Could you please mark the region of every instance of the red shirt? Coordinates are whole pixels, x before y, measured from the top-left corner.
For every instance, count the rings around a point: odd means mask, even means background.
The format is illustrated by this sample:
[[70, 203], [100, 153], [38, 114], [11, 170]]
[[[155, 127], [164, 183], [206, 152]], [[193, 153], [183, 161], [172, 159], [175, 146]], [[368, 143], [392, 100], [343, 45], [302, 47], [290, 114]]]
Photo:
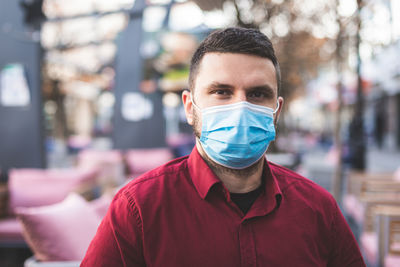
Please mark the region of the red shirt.
[[265, 188], [245, 215], [231, 200], [229, 192], [204, 161], [195, 148], [189, 156], [177, 159], [147, 173], [131, 182], [117, 193], [88, 250], [81, 266], [175, 266], [223, 267], [250, 266], [365, 266], [357, 244], [333, 197], [326, 191], [311, 181], [283, 167], [270, 163], [265, 165], [263, 176]]

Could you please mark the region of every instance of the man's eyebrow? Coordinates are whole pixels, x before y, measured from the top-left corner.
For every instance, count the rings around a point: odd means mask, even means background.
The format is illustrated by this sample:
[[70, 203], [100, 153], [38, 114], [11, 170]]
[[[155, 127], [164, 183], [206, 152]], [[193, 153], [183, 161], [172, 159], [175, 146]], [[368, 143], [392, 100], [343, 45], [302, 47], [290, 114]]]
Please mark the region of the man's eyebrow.
[[210, 84], [206, 87], [210, 90], [217, 89], [230, 89], [234, 88], [234, 86], [227, 84], [216, 82], [214, 82]]

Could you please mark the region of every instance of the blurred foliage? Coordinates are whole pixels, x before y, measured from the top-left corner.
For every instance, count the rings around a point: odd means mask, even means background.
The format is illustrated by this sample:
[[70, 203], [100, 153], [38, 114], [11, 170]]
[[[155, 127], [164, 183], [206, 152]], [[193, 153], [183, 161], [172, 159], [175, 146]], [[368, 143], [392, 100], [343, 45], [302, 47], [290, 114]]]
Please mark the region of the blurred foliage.
[[335, 41], [330, 37], [324, 36], [323, 30], [326, 26], [327, 20], [334, 28], [336, 20], [335, 12], [336, 8], [335, 1], [310, 1], [288, 0], [283, 1], [273, 0], [232, 0], [236, 11], [237, 26], [251, 28], [256, 28], [267, 34], [273, 42], [281, 66], [282, 80], [282, 88], [280, 93], [288, 102], [292, 98], [303, 93], [307, 82], [316, 77], [320, 68], [331, 61], [334, 57], [334, 51]]
[[[319, 52], [327, 40], [325, 39], [318, 39], [314, 37], [309, 33], [305, 32], [298, 33], [293, 33], [282, 39], [277, 46], [277, 50], [276, 52], [280, 63], [282, 76], [282, 89], [280, 93], [285, 99], [290, 100], [292, 96], [303, 93], [306, 83], [317, 76], [317, 72], [320, 67], [328, 62], [330, 58], [322, 58]], [[295, 91], [299, 89], [299, 93]]]
[[164, 78], [172, 80], [175, 80], [184, 78], [186, 79], [189, 75], [189, 69], [186, 65], [184, 68], [180, 69], [172, 69], [166, 72], [164, 76]]

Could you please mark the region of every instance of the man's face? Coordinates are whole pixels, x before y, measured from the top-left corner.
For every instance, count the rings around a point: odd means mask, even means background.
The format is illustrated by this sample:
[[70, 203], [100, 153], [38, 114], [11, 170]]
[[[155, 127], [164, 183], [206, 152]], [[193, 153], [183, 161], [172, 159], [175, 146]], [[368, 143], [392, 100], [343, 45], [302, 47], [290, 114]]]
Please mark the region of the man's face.
[[[277, 96], [277, 84], [275, 68], [273, 64], [269, 59], [251, 55], [232, 53], [207, 53], [201, 60], [198, 72], [194, 82], [193, 95], [195, 104], [201, 109], [213, 106], [230, 104], [245, 101], [258, 105], [269, 107], [275, 110], [277, 106], [277, 100], [281, 103], [275, 117], [275, 122], [279, 116], [283, 102], [282, 98]], [[201, 128], [201, 113], [192, 104], [192, 100], [189, 92], [185, 91], [182, 96], [188, 123], [193, 126], [196, 136], [200, 138]]]

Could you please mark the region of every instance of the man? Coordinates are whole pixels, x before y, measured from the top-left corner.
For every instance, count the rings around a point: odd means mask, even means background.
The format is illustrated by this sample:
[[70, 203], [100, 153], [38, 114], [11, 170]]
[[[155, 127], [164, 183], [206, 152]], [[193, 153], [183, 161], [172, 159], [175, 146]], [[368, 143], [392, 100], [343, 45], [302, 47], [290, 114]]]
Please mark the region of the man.
[[335, 201], [329, 193], [314, 183], [280, 166], [266, 161], [264, 156], [269, 144], [275, 137], [275, 128], [283, 103], [282, 97], [278, 97], [280, 75], [278, 63], [270, 40], [259, 31], [239, 28], [229, 28], [212, 33], [202, 42], [192, 58], [189, 82], [190, 91], [184, 91], [182, 97], [188, 123], [192, 125], [196, 136], [196, 146], [189, 156], [177, 159], [147, 173], [131, 182], [117, 193], [109, 210], [87, 252], [82, 266], [237, 266], [365, 266], [356, 242]]

